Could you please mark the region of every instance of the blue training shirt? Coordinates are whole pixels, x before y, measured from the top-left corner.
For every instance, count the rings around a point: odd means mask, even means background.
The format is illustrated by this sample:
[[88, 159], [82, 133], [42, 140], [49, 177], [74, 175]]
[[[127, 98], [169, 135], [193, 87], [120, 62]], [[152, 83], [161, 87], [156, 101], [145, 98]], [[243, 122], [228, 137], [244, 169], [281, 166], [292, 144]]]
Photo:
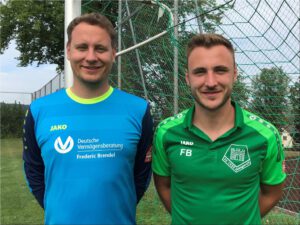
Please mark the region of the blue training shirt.
[[149, 184], [151, 173], [151, 157], [150, 146], [152, 142], [153, 124], [149, 106], [145, 100], [122, 91], [110, 87], [109, 91], [101, 97], [85, 101], [71, 93], [70, 89], [62, 90], [34, 101], [31, 105], [27, 113], [24, 125], [24, 148], [23, 152], [24, 168], [29, 187], [36, 198], [45, 211], [45, 224], [135, 224], [136, 204], [143, 195]]

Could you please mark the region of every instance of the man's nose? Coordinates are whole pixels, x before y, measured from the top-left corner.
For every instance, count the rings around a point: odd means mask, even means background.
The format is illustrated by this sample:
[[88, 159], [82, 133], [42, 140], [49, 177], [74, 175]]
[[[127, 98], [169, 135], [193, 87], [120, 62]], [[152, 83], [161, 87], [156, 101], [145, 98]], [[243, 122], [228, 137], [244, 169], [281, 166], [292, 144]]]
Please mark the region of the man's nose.
[[87, 51], [86, 60], [89, 61], [96, 61], [97, 59], [94, 49], [91, 49], [91, 48]]
[[217, 84], [216, 76], [213, 71], [209, 71], [206, 75], [205, 85], [208, 87], [215, 87]]

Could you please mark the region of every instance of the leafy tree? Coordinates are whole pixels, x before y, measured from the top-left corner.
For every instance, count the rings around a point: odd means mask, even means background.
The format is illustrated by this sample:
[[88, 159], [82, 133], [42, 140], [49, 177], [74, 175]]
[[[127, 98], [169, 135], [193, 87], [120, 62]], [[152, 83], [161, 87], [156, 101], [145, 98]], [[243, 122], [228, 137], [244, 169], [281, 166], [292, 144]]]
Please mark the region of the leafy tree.
[[293, 138], [296, 143], [300, 145], [300, 75], [298, 78], [298, 81], [294, 83], [290, 90], [290, 95], [289, 97], [292, 108], [293, 120], [294, 120], [293, 123], [295, 128], [295, 132], [294, 133]]
[[0, 53], [2, 54], [8, 47], [10, 41], [14, 39], [16, 42], [16, 49], [20, 52], [20, 56], [17, 58], [19, 61], [19, 66], [26, 66], [31, 65], [34, 61], [38, 65], [46, 63], [55, 64], [57, 65], [57, 71], [62, 73], [64, 62], [64, 1], [48, 0], [41, 1], [31, 0], [22, 1], [16, 0], [10, 0], [3, 4], [0, 5], [0, 27], [1, 31], [0, 46]]
[[[0, 54], [3, 54], [8, 47], [11, 40], [16, 40], [16, 49], [20, 52], [20, 56], [17, 58], [19, 61], [19, 66], [26, 66], [31, 65], [35, 62], [38, 65], [48, 63], [57, 65], [57, 72], [62, 73], [64, 69], [64, 1], [50, 0], [40, 0], [42, 1], [30, 0], [23, 1], [17, 0], [9, 0], [4, 4], [0, 2], [0, 28], [1, 32], [0, 45]], [[91, 12], [101, 9], [108, 18], [115, 24], [118, 7], [117, 2], [112, 1], [111, 3], [87, 0], [83, 0], [82, 5], [89, 3], [88, 7], [83, 8], [82, 13]]]
[[241, 107], [246, 108], [248, 107], [248, 102], [250, 90], [250, 88], [248, 88], [245, 79], [246, 81], [246, 76], [241, 73], [240, 73], [237, 78], [237, 80], [234, 85], [233, 88], [232, 99], [238, 102]]
[[8, 104], [4, 103], [0, 103], [1, 111], [1, 119], [0, 117], [1, 123], [1, 127], [0, 138], [10, 138], [15, 137], [13, 138], [21, 137], [22, 135], [22, 129], [25, 113], [27, 106], [21, 105], [20, 103]]
[[[32, 65], [34, 62], [38, 65], [48, 63], [57, 65], [57, 72], [60, 73], [64, 71], [64, 1], [50, 0], [40, 0], [42, 1], [30, 0], [23, 1], [17, 0], [9, 0], [4, 4], [0, 2], [0, 28], [1, 32], [0, 45], [0, 54], [3, 54], [8, 47], [11, 40], [16, 40], [16, 49], [20, 52], [20, 56], [17, 58], [19, 61], [19, 66], [25, 66]], [[111, 21], [115, 24], [116, 17], [111, 15], [116, 15], [117, 11], [117, 2], [113, 2], [109, 4], [97, 1], [83, 0], [81, 5], [84, 5], [90, 2], [89, 7], [84, 8], [83, 13], [95, 11], [99, 9], [104, 9], [104, 14], [108, 16]]]
[[287, 114], [288, 110], [287, 106], [288, 86], [288, 77], [282, 68], [273, 67], [269, 69], [267, 68], [262, 69], [260, 74], [253, 79], [252, 84], [253, 91], [252, 92], [253, 101], [252, 102], [252, 110], [265, 119], [272, 123], [280, 130], [287, 125]]
[[118, 1], [100, 1], [82, 0], [81, 3], [82, 6], [81, 11], [82, 14], [86, 13], [97, 12], [101, 13], [107, 17], [114, 25], [117, 23], [118, 9]]

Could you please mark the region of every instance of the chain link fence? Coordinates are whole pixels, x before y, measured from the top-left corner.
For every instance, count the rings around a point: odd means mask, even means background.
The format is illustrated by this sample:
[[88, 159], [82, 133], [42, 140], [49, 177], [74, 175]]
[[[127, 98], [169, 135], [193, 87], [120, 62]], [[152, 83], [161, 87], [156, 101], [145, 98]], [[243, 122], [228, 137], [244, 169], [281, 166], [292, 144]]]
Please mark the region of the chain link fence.
[[59, 90], [64, 87], [64, 76], [61, 74], [59, 74], [38, 90], [32, 93], [31, 96], [32, 101], [43, 96], [53, 93]]
[[[238, 67], [240, 80], [234, 90], [233, 98], [244, 107], [270, 121], [281, 131], [284, 143], [288, 142], [285, 147], [287, 179], [283, 198], [269, 216], [264, 220], [264, 224], [299, 224], [300, 198], [300, 155], [299, 131], [300, 127], [299, 97], [300, 69], [300, 34], [300, 17], [299, 0], [237, 0], [235, 1], [178, 1], [178, 8], [174, 8], [173, 1], [158, 1], [154, 4], [150, 4], [150, 1], [123, 1], [120, 22], [118, 15], [118, 1], [83, 1], [82, 12], [90, 12], [94, 11], [106, 14], [121, 32], [119, 33], [121, 40], [119, 52], [158, 34], [166, 30], [165, 34], [149, 43], [119, 56], [112, 70], [111, 79], [112, 85], [134, 94], [144, 97], [150, 101], [156, 122], [156, 124], [163, 119], [190, 106], [193, 102], [185, 82], [186, 59], [185, 48], [187, 41], [193, 34], [201, 32], [215, 32], [223, 35], [232, 41], [236, 50], [236, 60]], [[63, 81], [62, 76], [58, 76], [32, 95], [34, 99], [52, 93], [63, 87]], [[178, 14], [178, 24], [174, 24], [171, 14]], [[163, 3], [171, 9], [172, 13], [165, 8]], [[178, 28], [178, 34], [174, 33], [174, 28]], [[100, 4], [100, 8], [94, 5]]]

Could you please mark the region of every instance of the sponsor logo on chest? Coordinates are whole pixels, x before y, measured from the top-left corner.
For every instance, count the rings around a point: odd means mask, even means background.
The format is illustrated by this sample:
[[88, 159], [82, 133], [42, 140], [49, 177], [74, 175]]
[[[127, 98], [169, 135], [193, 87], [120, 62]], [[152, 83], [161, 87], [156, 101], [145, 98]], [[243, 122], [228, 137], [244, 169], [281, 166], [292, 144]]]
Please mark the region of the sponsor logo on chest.
[[60, 136], [58, 137], [57, 137], [54, 143], [54, 147], [56, 151], [62, 154], [65, 154], [69, 152], [73, 149], [74, 145], [74, 141], [72, 137], [71, 136], [67, 136], [69, 137], [64, 141], [66, 142], [63, 142]]
[[[116, 143], [104, 142], [100, 141], [100, 138], [93, 137], [89, 138], [73, 137], [67, 134], [67, 137], [60, 132], [61, 135], [55, 137], [53, 145], [54, 149], [59, 153], [65, 155], [71, 152], [76, 147], [76, 151], [75, 156], [77, 160], [85, 159], [100, 159], [113, 158], [117, 157], [117, 152], [121, 152], [124, 147], [124, 143]], [[58, 132], [63, 130], [63, 134], [68, 126], [66, 125], [52, 125], [49, 132]], [[145, 160], [152, 160], [149, 157], [150, 151]]]

